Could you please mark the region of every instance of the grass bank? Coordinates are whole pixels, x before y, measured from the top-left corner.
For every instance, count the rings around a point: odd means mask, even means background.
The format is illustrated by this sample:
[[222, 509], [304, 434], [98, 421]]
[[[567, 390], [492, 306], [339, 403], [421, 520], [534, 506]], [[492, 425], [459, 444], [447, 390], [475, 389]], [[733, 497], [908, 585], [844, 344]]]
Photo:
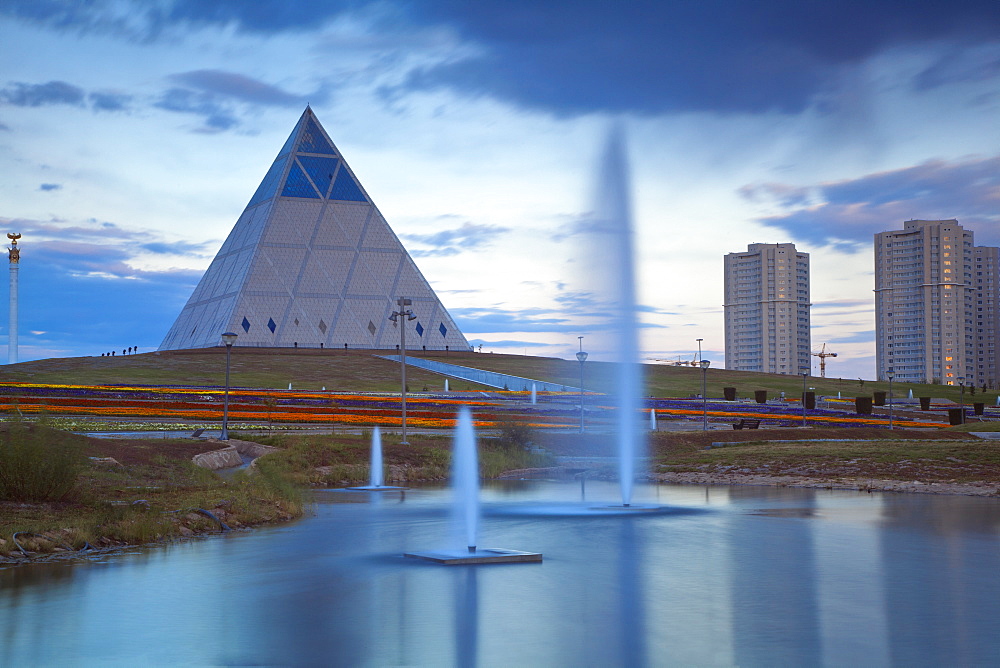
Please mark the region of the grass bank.
[[[96, 439], [64, 432], [39, 423], [8, 423], [0, 425], [0, 562], [26, 559], [22, 549], [36, 558], [40, 555], [69, 552], [87, 547], [110, 548], [166, 541], [220, 531], [222, 522], [233, 529], [289, 520], [302, 515], [304, 487], [364, 484], [370, 479], [370, 435], [310, 435], [278, 434], [253, 440], [280, 449], [257, 459], [252, 473], [241, 472], [225, 477], [191, 463], [192, 456], [214, 449], [212, 443], [187, 439]], [[444, 480], [449, 476], [452, 442], [451, 435], [410, 435], [409, 445], [401, 445], [398, 435], [386, 435], [382, 441], [386, 483]], [[531, 453], [523, 447], [524, 431], [513, 424], [502, 439], [480, 439], [479, 458], [482, 477], [492, 478], [507, 470], [551, 465], [549, 456]], [[4, 485], [10, 480], [32, 479], [32, 485]]]
[[[255, 438], [256, 442], [282, 449], [260, 461], [259, 468], [301, 486], [331, 486], [367, 483], [370, 479], [371, 433], [356, 435], [307, 435], [285, 434]], [[401, 444], [399, 434], [385, 434], [382, 438], [385, 482], [392, 483], [445, 480], [450, 474], [452, 435], [409, 434], [408, 445]], [[480, 439], [478, 445], [480, 473], [483, 478], [493, 478], [508, 470], [552, 465], [552, 459], [546, 454], [534, 454], [526, 449], [517, 437], [503, 436], [495, 439]]]
[[[971, 484], [1000, 486], [1000, 441], [983, 440], [961, 431], [935, 431], [862, 429], [783, 429], [728, 431], [659, 432], [649, 442], [652, 474], [700, 474], [707, 480], [729, 483], [752, 482], [754, 477], [788, 477], [787, 484], [795, 484], [794, 478], [835, 482], [877, 480], [917, 482], [924, 484]], [[614, 445], [608, 437], [589, 435], [543, 434], [544, 445], [558, 455], [588, 457], [612, 455]]]
[[[237, 474], [228, 479], [191, 463], [191, 456], [213, 448], [191, 440], [168, 439], [151, 441], [93, 439], [55, 430], [42, 424], [15, 423], [3, 425], [0, 431], [0, 480], [31, 475], [37, 479], [29, 490], [0, 483], [0, 560], [23, 557], [22, 549], [34, 553], [63, 552], [87, 547], [102, 548], [170, 540], [220, 530], [222, 521], [232, 529], [292, 519], [302, 514], [303, 504], [299, 490], [287, 480], [266, 470], [257, 475]], [[53, 458], [62, 462], [57, 469], [47, 465]]]

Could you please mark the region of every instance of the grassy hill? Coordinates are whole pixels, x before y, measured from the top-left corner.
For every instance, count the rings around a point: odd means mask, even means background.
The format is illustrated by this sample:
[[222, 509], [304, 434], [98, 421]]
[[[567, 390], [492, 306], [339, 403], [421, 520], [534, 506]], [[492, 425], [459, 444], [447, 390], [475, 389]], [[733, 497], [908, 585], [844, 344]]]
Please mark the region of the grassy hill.
[[[399, 391], [399, 365], [376, 356], [394, 351], [234, 348], [232, 353], [232, 386], [238, 387], [282, 389], [292, 383], [294, 389], [344, 391]], [[213, 348], [110, 357], [53, 358], [0, 367], [0, 382], [24, 381], [41, 383], [223, 386], [225, 378], [225, 349]], [[580, 380], [580, 364], [575, 360], [488, 353], [442, 352], [421, 352], [415, 356], [577, 387]], [[804, 385], [801, 377], [710, 368], [706, 374], [707, 396], [722, 397], [722, 387], [736, 387], [740, 397], [750, 397], [755, 390], [767, 390], [773, 398], [784, 392], [790, 397], [798, 397]], [[660, 397], [683, 397], [701, 394], [702, 372], [699, 368], [645, 364], [645, 394]], [[805, 386], [819, 395], [870, 396], [874, 390], [888, 391], [888, 383], [849, 379], [808, 377]], [[952, 386], [893, 383], [894, 397], [905, 397], [911, 388], [915, 397], [926, 396], [959, 400], [961, 388]], [[599, 389], [611, 387], [612, 364], [588, 361], [584, 366], [584, 387]], [[407, 374], [410, 391], [443, 390], [443, 377], [410, 366]], [[966, 387], [965, 402], [984, 401], [989, 405], [996, 403], [997, 391], [973, 394]], [[470, 382], [451, 381], [452, 390], [487, 389]]]

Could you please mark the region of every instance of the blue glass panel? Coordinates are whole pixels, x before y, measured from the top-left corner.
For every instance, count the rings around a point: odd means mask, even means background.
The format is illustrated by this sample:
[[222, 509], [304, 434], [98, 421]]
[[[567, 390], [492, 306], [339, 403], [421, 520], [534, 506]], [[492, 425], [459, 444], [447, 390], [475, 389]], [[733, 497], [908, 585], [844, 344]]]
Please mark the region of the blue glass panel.
[[297, 152], [320, 153], [334, 155], [336, 154], [333, 148], [326, 139], [316, 123], [314, 119], [310, 118], [303, 129]]
[[276, 328], [276, 324], [270, 317], [267, 325], [271, 332], [274, 333]]
[[441, 323], [439, 327], [439, 331], [443, 337], [446, 337], [447, 333], [447, 329], [443, 323]]
[[291, 168], [286, 178], [285, 187], [281, 196], [292, 197], [315, 198], [320, 198], [315, 189], [308, 181], [304, 173], [297, 163], [294, 163]]
[[420, 323], [418, 322], [415, 329], [418, 334], [418, 335], [422, 337], [424, 330], [424, 329]]
[[279, 158], [274, 162], [262, 181], [249, 203], [248, 207], [270, 198], [274, 196], [280, 181], [281, 175], [287, 161], [287, 156]]
[[358, 185], [348, 171], [344, 165], [338, 174], [331, 193], [329, 199], [333, 200], [354, 201], [360, 201], [365, 202], [367, 199], [360, 189]]
[[336, 172], [336, 168], [339, 161], [337, 158], [331, 158], [308, 156], [299, 156], [298, 161], [310, 176], [316, 186], [324, 196], [329, 192], [330, 185]]
[[248, 332], [250, 327], [250, 323], [247, 319], [245, 316], [241, 324], [245, 332]]
[[279, 152], [278, 157], [282, 156], [290, 152], [293, 146], [294, 139], [297, 135], [298, 125], [297, 123], [295, 128], [286, 140], [282, 148]]

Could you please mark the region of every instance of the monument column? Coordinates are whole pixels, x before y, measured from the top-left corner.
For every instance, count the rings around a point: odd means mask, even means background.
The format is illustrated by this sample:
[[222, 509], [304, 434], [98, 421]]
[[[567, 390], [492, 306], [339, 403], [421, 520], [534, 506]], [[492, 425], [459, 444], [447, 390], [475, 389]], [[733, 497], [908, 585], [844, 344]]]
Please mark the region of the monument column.
[[21, 233], [7, 233], [7, 237], [11, 240], [11, 245], [8, 249], [9, 257], [10, 293], [9, 316], [8, 355], [8, 364], [14, 364], [18, 362], [18, 286], [19, 252], [16, 241], [21, 237]]

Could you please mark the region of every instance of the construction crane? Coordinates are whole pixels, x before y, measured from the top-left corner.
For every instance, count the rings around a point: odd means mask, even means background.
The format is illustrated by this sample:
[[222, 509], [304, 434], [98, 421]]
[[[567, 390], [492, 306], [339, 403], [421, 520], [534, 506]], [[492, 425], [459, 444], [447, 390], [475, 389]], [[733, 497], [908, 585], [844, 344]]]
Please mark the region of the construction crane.
[[826, 357], [836, 357], [839, 355], [835, 352], [827, 352], [825, 342], [822, 346], [821, 351], [811, 353], [812, 355], [820, 358], [820, 366], [821, 378], [825, 378]]
[[650, 361], [664, 363], [669, 366], [688, 366], [699, 367], [696, 354], [694, 359], [689, 361], [683, 359], [679, 354], [676, 360], [659, 358], [646, 358]]

